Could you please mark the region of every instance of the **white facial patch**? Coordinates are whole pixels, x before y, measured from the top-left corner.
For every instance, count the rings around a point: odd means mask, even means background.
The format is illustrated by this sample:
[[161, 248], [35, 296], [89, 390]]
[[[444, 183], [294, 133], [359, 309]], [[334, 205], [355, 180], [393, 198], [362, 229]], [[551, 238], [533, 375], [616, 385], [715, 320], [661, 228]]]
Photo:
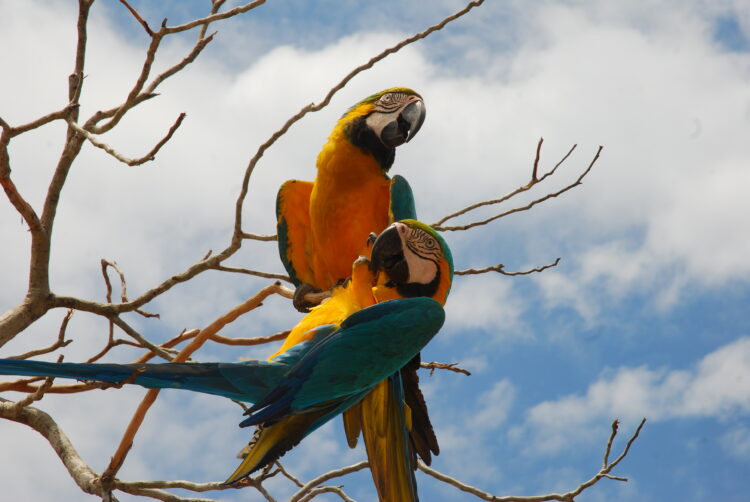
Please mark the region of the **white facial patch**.
[[407, 263], [409, 272], [408, 282], [413, 283], [428, 284], [436, 278], [438, 271], [438, 263], [442, 255], [441, 249], [436, 239], [423, 230], [418, 228], [411, 228], [402, 223], [395, 223], [394, 225], [398, 230], [401, 239], [405, 259]]

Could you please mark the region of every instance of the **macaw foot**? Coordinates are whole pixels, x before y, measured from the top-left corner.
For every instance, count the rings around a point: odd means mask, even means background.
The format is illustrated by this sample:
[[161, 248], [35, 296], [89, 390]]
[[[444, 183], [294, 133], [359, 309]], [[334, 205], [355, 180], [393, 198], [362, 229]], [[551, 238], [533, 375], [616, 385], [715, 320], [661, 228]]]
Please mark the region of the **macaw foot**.
[[310, 293], [321, 293], [321, 290], [316, 288], [309, 284], [302, 282], [296, 289], [292, 300], [295, 308], [300, 312], [305, 313], [309, 312], [311, 308], [318, 305], [321, 300], [315, 301], [310, 301], [304, 297]]

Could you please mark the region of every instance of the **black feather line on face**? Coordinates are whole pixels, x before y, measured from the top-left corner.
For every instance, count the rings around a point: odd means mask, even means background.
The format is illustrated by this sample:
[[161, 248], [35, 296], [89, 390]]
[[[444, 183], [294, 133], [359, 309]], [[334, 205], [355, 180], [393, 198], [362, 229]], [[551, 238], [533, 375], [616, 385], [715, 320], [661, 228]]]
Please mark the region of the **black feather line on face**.
[[364, 152], [371, 155], [375, 158], [383, 172], [387, 173], [394, 163], [395, 157], [395, 148], [386, 147], [375, 134], [366, 124], [366, 116], [361, 116], [354, 119], [345, 129], [345, 133], [349, 141]]
[[440, 281], [440, 269], [438, 268], [435, 278], [431, 282], [426, 284], [418, 283], [406, 283], [397, 285], [397, 291], [404, 297], [408, 298], [425, 296], [423, 297], [433, 297], [437, 292]]

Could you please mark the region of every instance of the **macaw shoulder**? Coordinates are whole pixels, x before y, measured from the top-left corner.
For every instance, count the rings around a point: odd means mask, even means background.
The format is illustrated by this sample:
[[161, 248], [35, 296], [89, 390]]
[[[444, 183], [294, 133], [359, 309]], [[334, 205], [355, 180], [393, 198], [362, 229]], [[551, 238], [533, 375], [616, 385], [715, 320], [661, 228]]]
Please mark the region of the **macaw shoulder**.
[[280, 257], [294, 284], [298, 285], [302, 282], [312, 282], [313, 276], [311, 265], [311, 245], [309, 232], [310, 224], [310, 218], [309, 209], [313, 183], [299, 180], [289, 180], [283, 184], [279, 190], [276, 203], [278, 246]]

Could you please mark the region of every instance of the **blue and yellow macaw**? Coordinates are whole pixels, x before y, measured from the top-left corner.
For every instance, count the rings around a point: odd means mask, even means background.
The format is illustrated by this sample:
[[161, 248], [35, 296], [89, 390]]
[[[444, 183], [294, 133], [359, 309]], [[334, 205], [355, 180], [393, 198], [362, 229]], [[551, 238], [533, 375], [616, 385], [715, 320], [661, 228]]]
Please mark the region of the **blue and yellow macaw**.
[[[291, 180], [282, 185], [277, 198], [277, 224], [280, 257], [296, 287], [294, 305], [303, 312], [311, 306], [303, 299], [306, 292], [329, 289], [350, 274], [349, 264], [354, 257], [366, 253], [365, 241], [370, 232], [379, 232], [391, 221], [416, 218], [413, 196], [407, 181], [399, 175], [390, 180], [387, 175], [395, 157], [395, 148], [412, 138], [421, 127], [425, 116], [424, 103], [417, 92], [404, 88], [391, 88], [366, 98], [349, 109], [338, 122], [317, 158], [317, 175], [314, 183]], [[428, 465], [439, 449], [418, 383], [417, 370], [420, 362], [418, 357], [377, 389], [378, 400], [372, 397], [344, 415], [348, 442], [353, 448], [362, 429], [373, 474], [381, 500], [407, 500], [398, 498], [407, 484], [417, 500], [412, 468], [416, 467], [415, 451]], [[409, 439], [405, 444], [401, 439], [407, 424], [410, 430]], [[386, 494], [386, 485], [391, 487], [395, 497]], [[387, 479], [400, 479], [398, 483], [383, 483]], [[294, 337], [290, 337], [287, 346], [293, 343]], [[410, 418], [403, 414], [411, 411]]]
[[365, 243], [370, 233], [379, 233], [396, 220], [416, 217], [411, 189], [403, 177], [389, 178], [387, 174], [394, 161], [396, 147], [411, 140], [420, 129], [425, 117], [425, 107], [421, 96], [411, 89], [398, 87], [384, 90], [365, 99], [353, 106], [340, 118], [318, 156], [315, 182], [289, 180], [282, 185], [277, 196], [277, 226], [280, 257], [293, 283], [298, 287], [294, 306], [305, 312], [310, 305], [303, 301], [304, 293], [316, 290], [327, 290], [350, 276], [352, 263], [357, 257], [368, 253]]
[[255, 404], [248, 411], [249, 416], [240, 426], [258, 425], [249, 453], [238, 468], [225, 482], [232, 483], [273, 462], [318, 427], [357, 403], [382, 381], [406, 365], [439, 330], [444, 320], [442, 305], [450, 285], [452, 266], [450, 251], [438, 235], [421, 223], [407, 221], [390, 228], [374, 241], [372, 261], [360, 259], [355, 262], [351, 281], [335, 290], [332, 298], [306, 316], [291, 332], [293, 343], [266, 361], [251, 361], [236, 363], [99, 364], [53, 363], [36, 361], [0, 359], [0, 374], [35, 376], [48, 376], [140, 385], [149, 388], [176, 388], [218, 395]]
[[[363, 265], [367, 261], [362, 259], [355, 262], [350, 281], [339, 287], [333, 289], [331, 298], [311, 311], [290, 334], [278, 352], [268, 359], [273, 360], [307, 339], [310, 327], [319, 324], [334, 323], [357, 310], [390, 300], [417, 297], [429, 297], [444, 305], [450, 288], [453, 272], [452, 256], [446, 243], [432, 228], [413, 220], [403, 220], [392, 225], [379, 235], [372, 247], [370, 268]], [[361, 402], [343, 413], [348, 444], [355, 447], [360, 431], [364, 438], [373, 478], [381, 501], [418, 501], [414, 472], [417, 454], [428, 464], [431, 460], [431, 454], [440, 452], [427, 412], [427, 408], [418, 385], [419, 359], [418, 355], [400, 370], [378, 384]], [[382, 271], [373, 276], [371, 270]]]

